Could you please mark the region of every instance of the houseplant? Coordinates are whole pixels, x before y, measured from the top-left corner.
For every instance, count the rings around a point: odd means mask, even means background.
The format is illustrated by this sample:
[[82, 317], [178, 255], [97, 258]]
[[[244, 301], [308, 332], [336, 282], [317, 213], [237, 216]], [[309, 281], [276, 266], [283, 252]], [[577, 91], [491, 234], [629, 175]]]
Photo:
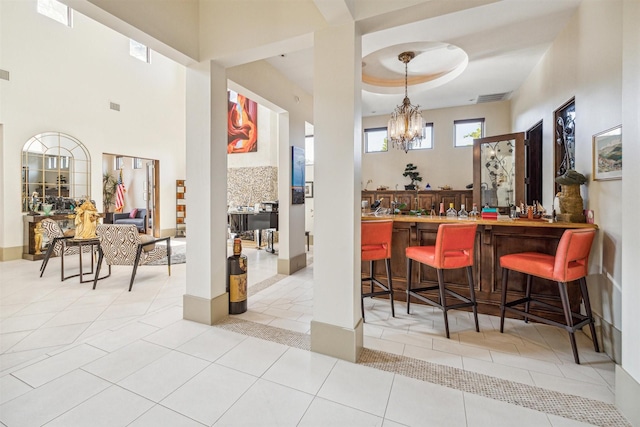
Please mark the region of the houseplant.
[[111, 206], [116, 193], [117, 185], [117, 181], [115, 177], [109, 172], [105, 172], [103, 175], [103, 206], [106, 219], [109, 213], [110, 206]]
[[416, 187], [416, 183], [422, 181], [422, 177], [418, 176], [421, 174], [417, 171], [417, 167], [411, 163], [406, 165], [405, 170], [403, 174], [404, 177], [408, 177], [411, 179], [411, 183], [409, 185], [405, 185], [405, 190], [414, 190]]

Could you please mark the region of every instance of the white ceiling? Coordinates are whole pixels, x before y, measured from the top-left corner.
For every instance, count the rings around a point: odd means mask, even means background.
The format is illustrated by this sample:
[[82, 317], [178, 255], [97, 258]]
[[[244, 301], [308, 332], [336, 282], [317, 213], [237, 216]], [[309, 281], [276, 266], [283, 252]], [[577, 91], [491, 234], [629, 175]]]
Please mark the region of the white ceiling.
[[[422, 109], [431, 109], [474, 104], [478, 96], [515, 91], [520, 86], [577, 9], [581, 0], [503, 0], [496, 2], [363, 35], [362, 44], [363, 57], [384, 49], [391, 57], [383, 63], [388, 66], [387, 75], [390, 80], [404, 79], [404, 64], [397, 59], [397, 55], [416, 43], [431, 42], [440, 42], [454, 45], [463, 49], [468, 56], [468, 65], [460, 75], [449, 82], [438, 87], [428, 89], [421, 85], [415, 87], [409, 86], [408, 93], [412, 103], [420, 105]], [[267, 59], [270, 64], [309, 93], [313, 94], [313, 49], [306, 49]], [[397, 94], [378, 94], [362, 90], [363, 116], [389, 114], [401, 102], [404, 89], [400, 88]], [[408, 64], [409, 77], [420, 74], [422, 70], [416, 68], [428, 61], [428, 55]]]

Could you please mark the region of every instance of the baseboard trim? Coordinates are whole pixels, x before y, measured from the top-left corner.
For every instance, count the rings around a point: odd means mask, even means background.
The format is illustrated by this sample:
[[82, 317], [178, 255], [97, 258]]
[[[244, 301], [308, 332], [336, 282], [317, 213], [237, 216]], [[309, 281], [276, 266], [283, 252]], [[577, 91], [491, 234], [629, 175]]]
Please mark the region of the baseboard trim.
[[619, 365], [616, 365], [615, 370], [615, 404], [617, 408], [628, 421], [634, 426], [640, 426], [640, 405], [638, 405], [638, 396], [640, 396], [640, 382], [637, 381]]
[[23, 246], [18, 246], [15, 247], [0, 248], [0, 261], [9, 261], [22, 259]]
[[289, 259], [278, 259], [277, 270], [278, 274], [290, 275], [306, 267], [306, 252]]
[[363, 348], [363, 322], [361, 318], [355, 328], [351, 329], [312, 320], [311, 323], [311, 351], [327, 355], [354, 363], [356, 363]]
[[208, 325], [212, 325], [219, 322], [227, 317], [229, 313], [229, 293], [224, 293], [212, 299], [203, 298], [187, 294], [183, 295], [183, 319], [189, 320]]

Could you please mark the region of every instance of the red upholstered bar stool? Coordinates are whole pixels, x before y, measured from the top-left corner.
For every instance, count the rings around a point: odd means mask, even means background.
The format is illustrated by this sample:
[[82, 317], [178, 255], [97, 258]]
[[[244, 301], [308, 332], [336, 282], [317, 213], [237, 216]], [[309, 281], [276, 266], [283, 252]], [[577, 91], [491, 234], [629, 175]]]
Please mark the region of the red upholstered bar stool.
[[[370, 277], [362, 278], [362, 282], [370, 281], [370, 291], [365, 293], [363, 290], [361, 301], [362, 316], [364, 321], [364, 298], [385, 295], [389, 295], [391, 306], [392, 317], [395, 317], [390, 259], [391, 261], [391, 248], [393, 224], [393, 220], [383, 220], [379, 221], [361, 221], [361, 261], [370, 261]], [[387, 287], [374, 277], [374, 261], [384, 260], [387, 274]], [[383, 290], [374, 291], [374, 284]]]
[[[595, 233], [595, 229], [571, 229], [564, 232], [557, 248], [555, 256], [536, 252], [529, 252], [506, 255], [500, 257], [503, 278], [502, 283], [500, 332], [503, 332], [505, 312], [507, 311], [524, 316], [525, 320], [532, 319], [565, 329], [569, 334], [575, 362], [580, 364], [575, 337], [575, 331], [589, 324], [593, 340], [595, 352], [599, 352], [593, 317], [585, 278], [588, 273], [588, 259]], [[532, 275], [557, 282], [563, 309], [561, 309], [531, 297], [531, 287]], [[526, 275], [526, 286], [525, 297], [508, 303], [506, 301], [509, 270], [517, 271]], [[567, 283], [578, 279], [585, 307], [586, 316], [571, 311], [567, 287]], [[532, 302], [553, 311], [563, 313], [566, 323], [562, 323], [528, 313]], [[513, 307], [524, 303], [523, 311]], [[579, 321], [574, 324], [574, 318]]]
[[[446, 335], [450, 339], [447, 310], [466, 307], [472, 307], [475, 321], [476, 331], [479, 332], [479, 328], [472, 270], [474, 259], [474, 252], [477, 224], [440, 224], [437, 233], [435, 246], [412, 246], [406, 248], [407, 266], [407, 313], [410, 314], [410, 302], [413, 297], [443, 310]], [[411, 281], [412, 261], [416, 261], [437, 269], [438, 285], [419, 288], [412, 288]], [[463, 296], [445, 287], [443, 270], [466, 268], [469, 286], [470, 298]], [[434, 290], [439, 290], [437, 300], [429, 298], [418, 293]], [[446, 298], [447, 294], [463, 302], [449, 305]]]

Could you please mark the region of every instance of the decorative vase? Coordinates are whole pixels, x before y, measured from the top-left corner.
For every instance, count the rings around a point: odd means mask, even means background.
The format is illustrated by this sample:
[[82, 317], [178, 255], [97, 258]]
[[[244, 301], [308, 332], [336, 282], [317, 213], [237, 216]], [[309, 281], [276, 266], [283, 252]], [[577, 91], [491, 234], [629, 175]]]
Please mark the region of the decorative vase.
[[53, 206], [52, 204], [44, 204], [43, 202], [42, 207], [42, 209], [45, 216], [47, 216], [51, 215], [51, 211]]
[[562, 190], [558, 198], [561, 214], [556, 215], [561, 222], [585, 223], [586, 219], [584, 213], [583, 200], [580, 193], [580, 185], [576, 184], [571, 184], [569, 185], [561, 185]]

